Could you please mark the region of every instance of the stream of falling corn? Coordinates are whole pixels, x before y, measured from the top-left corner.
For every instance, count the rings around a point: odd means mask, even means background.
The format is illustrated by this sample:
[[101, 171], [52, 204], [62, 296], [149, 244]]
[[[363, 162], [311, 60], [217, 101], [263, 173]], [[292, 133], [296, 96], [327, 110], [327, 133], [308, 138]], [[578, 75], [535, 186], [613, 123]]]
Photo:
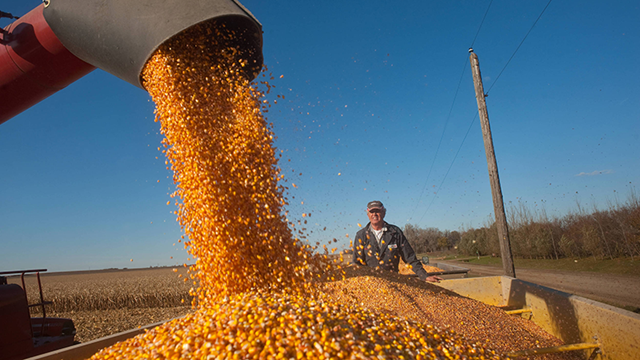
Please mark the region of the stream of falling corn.
[[[195, 313], [169, 322], [97, 353], [92, 359], [302, 359], [356, 359], [379, 358], [408, 359], [444, 358], [498, 358], [492, 351], [415, 321], [369, 310], [357, 304], [339, 304], [320, 291], [318, 280], [340, 275], [340, 269], [295, 236], [285, 215], [282, 180], [273, 143], [274, 136], [263, 115], [265, 109], [264, 92], [243, 78], [244, 64], [233, 47], [223, 45], [221, 40], [235, 35], [231, 32], [197, 26], [165, 43], [148, 62], [144, 70], [144, 83], [157, 107], [156, 118], [165, 137], [163, 147], [178, 190], [172, 195], [177, 205], [176, 215], [184, 232], [185, 246], [196, 261], [191, 271], [192, 280], [199, 285], [194, 292]], [[270, 85], [264, 81], [261, 87], [269, 89]]]

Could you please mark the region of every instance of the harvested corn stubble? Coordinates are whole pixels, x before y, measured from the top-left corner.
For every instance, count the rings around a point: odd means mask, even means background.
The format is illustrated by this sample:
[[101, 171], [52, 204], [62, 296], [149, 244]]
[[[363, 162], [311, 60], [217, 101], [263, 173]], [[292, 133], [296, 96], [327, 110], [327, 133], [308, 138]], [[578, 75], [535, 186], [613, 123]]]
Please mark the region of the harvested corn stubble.
[[[163, 143], [178, 189], [173, 195], [178, 206], [177, 216], [186, 236], [185, 248], [197, 259], [191, 274], [199, 283], [194, 300], [196, 312], [113, 346], [94, 355], [93, 359], [176, 358], [190, 359], [305, 358], [330, 359], [366, 359], [374, 357], [401, 359], [443, 358], [492, 359], [500, 358], [482, 342], [475, 343], [417, 321], [367, 309], [356, 303], [350, 303], [322, 294], [320, 280], [327, 281], [341, 277], [339, 266], [331, 263], [293, 235], [282, 210], [286, 202], [273, 146], [273, 135], [262, 114], [267, 107], [263, 92], [242, 77], [243, 61], [225, 39], [232, 40], [236, 33], [197, 25], [161, 46], [145, 66], [144, 82], [157, 107], [156, 113], [165, 137]], [[271, 89], [266, 81], [261, 84]]]
[[67, 318], [72, 318], [77, 331], [74, 340], [81, 342], [86, 342], [121, 332], [137, 328], [151, 324], [166, 321], [186, 315], [195, 311], [189, 306], [175, 307], [151, 308], [128, 309], [80, 311], [53, 313], [47, 312], [47, 316]]

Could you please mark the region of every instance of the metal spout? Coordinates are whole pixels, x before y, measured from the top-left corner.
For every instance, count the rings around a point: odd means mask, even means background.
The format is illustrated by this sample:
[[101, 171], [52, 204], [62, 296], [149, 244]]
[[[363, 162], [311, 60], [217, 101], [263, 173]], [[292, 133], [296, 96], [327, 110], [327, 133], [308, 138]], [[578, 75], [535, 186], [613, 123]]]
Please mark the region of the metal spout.
[[44, 10], [44, 16], [47, 22], [64, 47], [81, 60], [106, 71], [142, 89], [141, 73], [145, 64], [159, 46], [172, 37], [197, 24], [210, 23], [232, 30], [236, 33], [234, 44], [243, 59], [247, 61], [246, 76], [251, 79], [256, 77], [262, 66], [262, 34], [261, 25], [245, 7], [233, 0], [95, 0], [51, 0]]

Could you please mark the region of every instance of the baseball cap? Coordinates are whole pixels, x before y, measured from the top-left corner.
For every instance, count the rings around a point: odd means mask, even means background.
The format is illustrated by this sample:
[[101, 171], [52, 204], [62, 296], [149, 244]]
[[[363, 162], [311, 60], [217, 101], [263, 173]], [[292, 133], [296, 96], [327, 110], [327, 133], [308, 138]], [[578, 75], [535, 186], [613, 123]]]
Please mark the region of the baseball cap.
[[384, 211], [385, 209], [383, 204], [382, 203], [382, 202], [375, 200], [377, 201], [372, 201], [367, 204], [367, 211], [373, 210], [374, 209], [378, 209]]

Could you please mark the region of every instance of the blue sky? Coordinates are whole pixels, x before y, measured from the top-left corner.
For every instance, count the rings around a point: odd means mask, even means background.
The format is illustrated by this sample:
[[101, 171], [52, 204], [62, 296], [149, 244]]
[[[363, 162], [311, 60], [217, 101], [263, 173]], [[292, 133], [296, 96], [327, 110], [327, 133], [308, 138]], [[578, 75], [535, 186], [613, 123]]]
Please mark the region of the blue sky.
[[[243, 0], [244, 4], [263, 24], [265, 63], [275, 78], [269, 100], [284, 94], [285, 100], [273, 105], [267, 116], [278, 137], [275, 145], [285, 153], [281, 164], [289, 182], [299, 186], [288, 193], [293, 218], [309, 212], [309, 239], [325, 242], [335, 237], [343, 247], [366, 220], [364, 209], [368, 200], [381, 200], [388, 209], [387, 221], [402, 227], [408, 222], [424, 227], [457, 230], [485, 225], [493, 212], [485, 155], [467, 53], [490, 1], [425, 1], [401, 2], [375, 1], [323, 2]], [[577, 206], [606, 208], [608, 201], [623, 200], [640, 179], [640, 66], [640, 5], [634, 1], [552, 1], [498, 81], [493, 83], [548, 1], [517, 2], [494, 0], [473, 46], [480, 60], [505, 203], [525, 202], [532, 209], [544, 208], [551, 216], [562, 216]], [[160, 151], [159, 124], [153, 121], [153, 104], [145, 92], [99, 69], [0, 126], [0, 271], [44, 267], [51, 271], [172, 265], [186, 261], [187, 254], [177, 241], [182, 233], [167, 202], [174, 188]], [[40, 4], [38, 0], [2, 1], [1, 10], [20, 16]]]

